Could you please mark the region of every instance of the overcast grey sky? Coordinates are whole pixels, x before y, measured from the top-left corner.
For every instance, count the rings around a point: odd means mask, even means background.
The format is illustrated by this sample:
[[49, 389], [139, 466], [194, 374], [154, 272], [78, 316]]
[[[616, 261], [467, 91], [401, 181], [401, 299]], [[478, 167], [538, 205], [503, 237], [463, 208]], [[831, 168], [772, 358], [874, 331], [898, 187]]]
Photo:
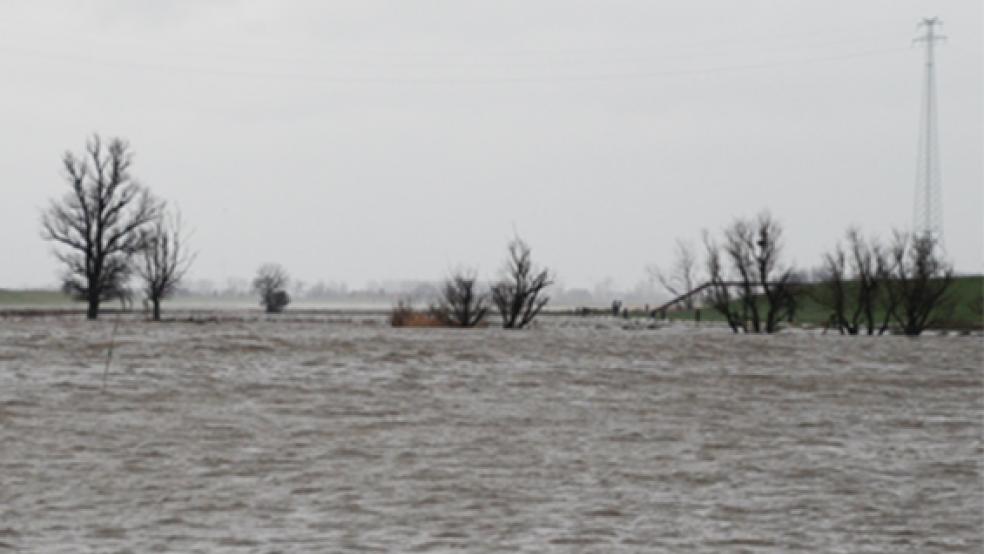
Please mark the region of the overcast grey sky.
[[250, 277], [260, 262], [277, 261], [303, 280], [345, 281], [358, 288], [371, 279], [440, 278], [453, 265], [475, 266], [487, 277], [496, 273], [514, 228], [532, 244], [536, 258], [555, 269], [566, 286], [590, 286], [610, 276], [623, 288], [643, 279], [648, 263], [669, 262], [675, 237], [699, 239], [702, 227], [717, 230], [734, 217], [768, 208], [785, 224], [788, 259], [810, 268], [852, 223], [881, 236], [911, 224], [923, 51], [910, 45], [920, 17], [940, 15], [950, 41], [938, 49], [940, 130], [946, 245], [959, 270], [978, 272], [982, 269], [982, 17], [980, 0], [724, 1], [307, 1], [5, 1], [0, 4], [0, 140], [4, 193], [0, 202], [0, 286], [52, 285], [60, 269], [39, 235], [39, 209], [66, 192], [58, 161], [67, 148], [78, 152], [91, 132], [128, 138], [137, 154], [133, 174], [183, 212], [198, 253], [192, 278]]

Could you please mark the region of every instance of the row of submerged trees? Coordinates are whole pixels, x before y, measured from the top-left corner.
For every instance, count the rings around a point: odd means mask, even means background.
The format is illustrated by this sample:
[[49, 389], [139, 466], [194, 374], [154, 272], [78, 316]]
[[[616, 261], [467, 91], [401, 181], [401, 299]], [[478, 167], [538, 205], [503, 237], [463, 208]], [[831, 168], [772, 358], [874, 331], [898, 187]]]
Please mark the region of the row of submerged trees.
[[[167, 211], [166, 204], [132, 177], [133, 154], [127, 142], [115, 137], [106, 144], [96, 135], [86, 142], [84, 154], [65, 153], [62, 162], [65, 178], [71, 189], [62, 199], [52, 201], [42, 215], [42, 238], [56, 243], [55, 255], [65, 266], [62, 281], [63, 290], [78, 300], [87, 302], [87, 319], [97, 319], [103, 302], [118, 300], [125, 305], [133, 300], [129, 284], [136, 276], [156, 322], [161, 319], [161, 301], [173, 295], [195, 257], [186, 247], [180, 217]], [[469, 327], [482, 324], [491, 303], [501, 314], [505, 328], [523, 328], [532, 321], [549, 300], [543, 292], [552, 282], [548, 271], [534, 268], [528, 246], [518, 238], [509, 244], [510, 260], [506, 276], [487, 292], [480, 291], [475, 275], [468, 272], [458, 272], [447, 280], [437, 303], [430, 308], [426, 317], [442, 325]], [[290, 302], [287, 272], [278, 264], [266, 264], [260, 267], [251, 284], [267, 313], [280, 313]], [[407, 305], [397, 309], [408, 313], [413, 312]]]
[[676, 260], [668, 273], [653, 267], [652, 273], [685, 308], [695, 308], [697, 301], [717, 311], [735, 333], [775, 333], [784, 322], [793, 321], [805, 302], [810, 301], [828, 312], [827, 326], [845, 334], [881, 335], [893, 327], [908, 335], [919, 335], [927, 328], [944, 322], [953, 312], [955, 302], [951, 295], [954, 275], [952, 265], [945, 260], [939, 244], [932, 236], [895, 232], [887, 245], [876, 238], [865, 238], [858, 229], [850, 229], [846, 235], [846, 246], [842, 241], [823, 256], [822, 264], [809, 275], [782, 261], [782, 227], [769, 213], [763, 212], [753, 219], [737, 218], [717, 239], [705, 232], [703, 240], [706, 259], [702, 271], [693, 247], [684, 241], [677, 241]]
[[824, 256], [823, 264], [818, 273], [819, 286], [814, 294], [817, 301], [831, 310], [830, 324], [846, 334], [884, 334], [892, 325], [897, 326], [905, 335], [918, 335], [927, 328], [941, 323], [954, 312], [955, 300], [950, 294], [954, 276], [952, 267], [942, 256], [938, 242], [929, 235], [912, 235], [895, 231], [890, 243], [884, 245], [874, 238], [866, 240], [856, 228], [847, 232], [847, 248], [840, 244]]
[[[845, 241], [824, 255], [821, 266], [807, 276], [782, 260], [782, 226], [766, 211], [753, 219], [736, 219], [717, 239], [704, 233], [705, 264], [702, 272], [693, 246], [678, 240], [676, 261], [668, 275], [654, 268], [653, 274], [685, 308], [694, 308], [697, 301], [719, 312], [735, 333], [774, 333], [784, 321], [792, 321], [806, 298], [830, 311], [828, 325], [845, 334], [883, 334], [892, 327], [913, 336], [945, 319], [952, 311], [953, 268], [943, 257], [939, 244], [931, 237], [896, 232], [887, 244], [851, 229]], [[155, 320], [161, 319], [161, 301], [172, 295], [195, 257], [186, 248], [180, 217], [167, 211], [165, 204], [129, 174], [134, 158], [127, 142], [117, 138], [106, 144], [94, 135], [81, 155], [66, 152], [61, 163], [70, 191], [61, 200], [52, 202], [42, 215], [42, 237], [57, 244], [55, 254], [64, 265], [63, 289], [87, 304], [87, 318], [97, 319], [101, 303], [114, 299], [125, 301], [132, 295], [127, 284], [136, 276]], [[554, 282], [549, 271], [534, 266], [529, 246], [517, 237], [508, 245], [509, 257], [501, 278], [486, 287], [480, 284], [474, 271], [457, 271], [444, 282], [438, 300], [423, 312], [415, 312], [408, 303], [402, 303], [393, 310], [393, 325], [442, 325], [468, 327], [482, 325], [493, 307], [499, 313], [504, 328], [523, 328], [530, 324], [550, 300], [545, 291]], [[267, 312], [280, 312], [290, 303], [287, 274], [279, 265], [267, 264], [260, 268], [252, 284]]]
[[521, 329], [530, 324], [550, 300], [545, 291], [554, 282], [548, 269], [537, 267], [532, 260], [530, 246], [517, 237], [508, 244], [508, 259], [501, 278], [486, 287], [480, 283], [475, 271], [457, 270], [443, 282], [437, 301], [424, 312], [415, 311], [409, 301], [402, 301], [392, 310], [391, 323], [395, 326], [432, 326], [473, 327], [483, 325], [491, 307], [495, 308], [501, 317], [503, 329]]
[[[508, 259], [499, 280], [487, 285], [480, 282], [476, 271], [459, 269], [444, 280], [433, 302], [425, 310], [415, 310], [410, 299], [398, 301], [390, 316], [391, 325], [399, 327], [474, 327], [486, 324], [486, 318], [494, 307], [502, 319], [502, 327], [509, 329], [520, 329], [529, 326], [549, 301], [546, 291], [554, 282], [548, 269], [537, 267], [532, 260], [530, 246], [517, 237], [508, 244]], [[285, 270], [277, 264], [266, 264], [260, 267], [252, 284], [253, 290], [259, 294], [261, 303], [269, 314], [281, 312], [290, 302], [290, 297], [286, 291], [289, 279]]]

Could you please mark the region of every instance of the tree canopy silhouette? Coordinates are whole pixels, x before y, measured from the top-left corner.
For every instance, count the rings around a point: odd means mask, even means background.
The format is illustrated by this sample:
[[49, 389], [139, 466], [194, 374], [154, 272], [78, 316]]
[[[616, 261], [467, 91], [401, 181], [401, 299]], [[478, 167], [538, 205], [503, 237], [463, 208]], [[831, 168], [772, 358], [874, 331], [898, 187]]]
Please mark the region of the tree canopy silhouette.
[[290, 297], [286, 290], [289, 280], [286, 270], [278, 264], [269, 263], [263, 265], [258, 269], [257, 274], [252, 283], [253, 290], [260, 295], [260, 303], [265, 309], [267, 313], [280, 313], [290, 302]]
[[194, 255], [189, 253], [184, 244], [184, 238], [181, 234], [181, 222], [179, 217], [166, 218], [162, 214], [145, 233], [143, 239], [136, 271], [143, 285], [143, 291], [147, 299], [152, 305], [152, 319], [159, 322], [161, 315], [161, 301], [172, 295], [194, 259]]
[[87, 302], [87, 319], [96, 319], [99, 314], [100, 303], [115, 297], [125, 286], [131, 272], [130, 259], [142, 247], [143, 231], [160, 213], [162, 204], [130, 176], [133, 156], [128, 143], [119, 138], [112, 138], [106, 146], [97, 134], [86, 143], [85, 153], [78, 156], [70, 152], [65, 152], [62, 163], [65, 178], [71, 189], [61, 200], [53, 200], [42, 215], [42, 238], [56, 243], [55, 255], [66, 267], [62, 288], [77, 298]]
[[458, 270], [445, 281], [437, 305], [432, 308], [432, 313], [446, 325], [461, 327], [473, 327], [481, 323], [488, 310], [488, 295], [478, 292], [477, 276], [474, 271]]
[[545, 289], [553, 284], [549, 271], [534, 267], [531, 257], [531, 248], [521, 239], [517, 237], [508, 244], [509, 255], [503, 279], [492, 287], [492, 299], [502, 318], [504, 328], [523, 328], [531, 322], [549, 301], [549, 297], [545, 295]]

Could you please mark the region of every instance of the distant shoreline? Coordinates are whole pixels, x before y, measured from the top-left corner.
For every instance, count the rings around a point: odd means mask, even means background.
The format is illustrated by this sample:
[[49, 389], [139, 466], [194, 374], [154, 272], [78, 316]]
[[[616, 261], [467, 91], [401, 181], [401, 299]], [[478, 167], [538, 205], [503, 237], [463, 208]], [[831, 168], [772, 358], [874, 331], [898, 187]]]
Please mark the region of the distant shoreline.
[[[0, 318], [23, 317], [60, 317], [85, 316], [84, 303], [74, 301], [61, 291], [48, 289], [0, 289]], [[201, 317], [216, 317], [234, 319], [261, 317], [266, 316], [256, 300], [250, 296], [181, 295], [167, 301], [163, 305], [165, 319], [174, 320]], [[396, 301], [381, 297], [377, 300], [346, 300], [301, 298], [294, 300], [283, 315], [285, 320], [294, 317], [380, 317], [389, 315]], [[980, 312], [984, 290], [984, 275], [956, 276], [953, 289], [955, 304], [953, 313], [933, 329], [960, 331], [984, 331], [984, 315]], [[614, 317], [610, 305], [583, 305], [551, 304], [541, 314], [546, 316]], [[803, 300], [793, 325], [799, 327], [824, 327], [829, 319], [829, 309], [816, 303], [807, 296]], [[709, 308], [702, 308], [698, 310], [670, 309], [662, 316], [671, 321], [700, 321], [710, 323], [723, 322], [720, 314]], [[623, 305], [627, 311], [618, 315], [633, 320], [650, 318], [648, 310], [658, 305], [655, 301], [648, 305], [635, 303]], [[138, 299], [129, 311], [123, 312], [118, 301], [104, 302], [101, 312], [106, 315], [124, 313], [139, 317], [143, 316], [142, 307]], [[416, 306], [425, 307], [427, 302], [418, 301]], [[491, 314], [490, 322], [495, 320], [495, 314]]]

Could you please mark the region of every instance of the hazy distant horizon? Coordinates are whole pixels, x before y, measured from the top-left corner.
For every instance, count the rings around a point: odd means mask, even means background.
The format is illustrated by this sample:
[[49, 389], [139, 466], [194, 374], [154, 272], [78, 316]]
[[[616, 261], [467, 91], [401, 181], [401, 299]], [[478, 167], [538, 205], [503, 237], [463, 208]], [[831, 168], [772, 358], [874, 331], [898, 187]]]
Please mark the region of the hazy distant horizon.
[[[292, 280], [286, 288], [290, 295], [292, 308], [325, 306], [389, 308], [399, 301], [407, 301], [418, 307], [433, 304], [439, 299], [442, 280], [401, 280], [371, 281], [360, 287], [349, 287], [346, 283]], [[613, 282], [602, 282], [589, 289], [581, 287], [567, 287], [561, 282], [550, 286], [548, 293], [551, 307], [571, 308], [588, 306], [598, 308], [609, 307], [616, 299], [628, 307], [641, 308], [647, 306], [654, 307], [670, 299], [670, 295], [654, 282], [642, 284], [627, 290], [615, 289]], [[176, 290], [168, 305], [177, 308], [193, 306], [258, 306], [258, 298], [247, 279], [231, 279], [221, 284], [206, 279], [186, 279]], [[23, 291], [62, 292], [58, 285], [13, 290]], [[479, 286], [484, 289], [492, 283], [482, 281]], [[0, 291], [11, 290], [0, 287]]]
[[532, 245], [534, 259], [553, 270], [566, 288], [629, 290], [648, 283], [646, 266], [670, 263], [677, 236], [699, 244], [702, 229], [716, 231], [734, 219], [768, 209], [785, 225], [786, 259], [805, 271], [815, 267], [851, 224], [884, 238], [911, 224], [923, 51], [910, 45], [921, 17], [940, 16], [949, 40], [938, 48], [938, 83], [946, 249], [961, 273], [981, 273], [984, 263], [982, 11], [977, 1], [747, 2], [701, 1], [672, 6], [646, 2], [506, 2], [472, 5], [439, 2], [302, 4], [236, 0], [143, 4], [109, 0], [91, 3], [14, 1], [0, 5], [0, 63], [7, 77], [0, 109], [6, 197], [0, 207], [0, 288], [56, 287], [61, 267], [39, 235], [40, 209], [69, 189], [58, 172], [63, 151], [80, 152], [91, 133], [128, 138], [136, 154], [133, 175], [182, 212], [198, 256], [188, 279], [249, 279], [259, 264], [278, 261], [298, 280], [340, 282], [359, 289], [372, 280], [438, 280], [457, 267], [475, 268], [484, 279], [495, 278], [504, 260], [507, 241], [517, 232]]

